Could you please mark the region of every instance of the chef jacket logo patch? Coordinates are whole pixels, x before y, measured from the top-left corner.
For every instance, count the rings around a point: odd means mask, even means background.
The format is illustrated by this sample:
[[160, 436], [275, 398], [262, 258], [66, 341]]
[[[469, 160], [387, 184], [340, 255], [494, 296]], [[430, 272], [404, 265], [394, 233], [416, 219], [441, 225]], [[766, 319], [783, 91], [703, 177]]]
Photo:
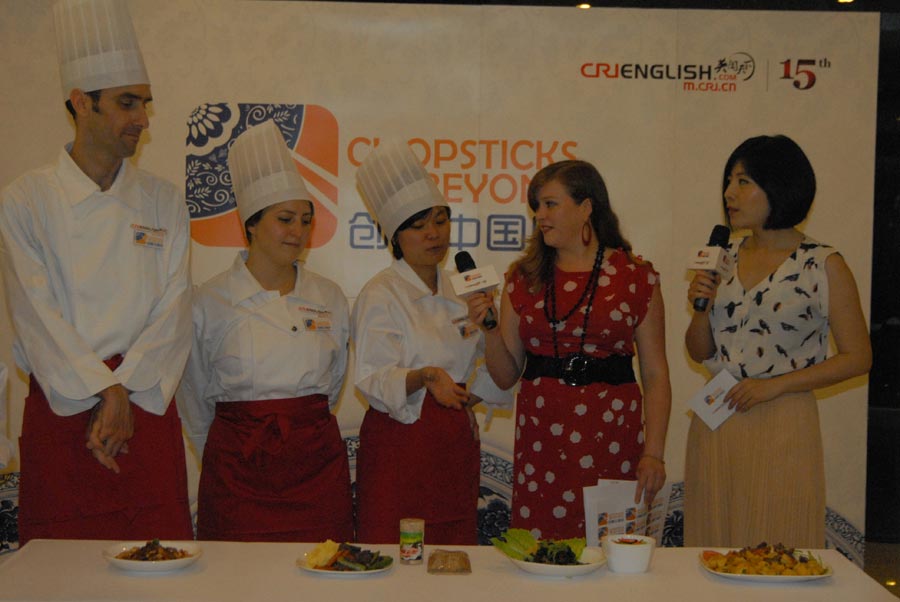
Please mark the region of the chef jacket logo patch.
[[162, 249], [164, 246], [167, 229], [154, 228], [135, 224], [130, 224], [133, 231], [133, 244], [150, 248]]
[[206, 246], [245, 248], [246, 244], [244, 229], [239, 219], [227, 164], [228, 151], [232, 141], [248, 128], [270, 120], [277, 124], [291, 152], [298, 170], [312, 195], [315, 208], [314, 227], [308, 245], [312, 249], [323, 246], [333, 237], [337, 229], [338, 177], [338, 126], [336, 118], [328, 109], [317, 105], [250, 103], [203, 103], [193, 110], [187, 122], [185, 189], [191, 221], [191, 235], [193, 240]]
[[329, 318], [323, 317], [319, 317], [314, 319], [304, 319], [303, 321], [306, 331], [331, 331], [331, 322]]

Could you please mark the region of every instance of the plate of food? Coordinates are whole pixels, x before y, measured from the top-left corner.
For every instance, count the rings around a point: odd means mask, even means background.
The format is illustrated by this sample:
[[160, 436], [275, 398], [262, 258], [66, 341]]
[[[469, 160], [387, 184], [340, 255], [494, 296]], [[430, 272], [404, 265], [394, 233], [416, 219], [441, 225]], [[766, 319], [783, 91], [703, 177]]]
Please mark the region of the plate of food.
[[700, 562], [704, 569], [715, 575], [731, 579], [747, 581], [776, 582], [780, 583], [815, 580], [830, 577], [833, 573], [832, 569], [812, 552], [788, 548], [781, 544], [771, 545], [762, 543], [754, 547], [746, 547], [739, 550], [704, 550], [700, 555]]
[[564, 540], [538, 540], [529, 531], [522, 529], [509, 529], [498, 538], [492, 538], [492, 543], [501, 552], [518, 568], [531, 574], [555, 577], [574, 577], [594, 572], [606, 564], [606, 557], [600, 548], [586, 546], [585, 538], [576, 538]]
[[393, 558], [376, 551], [369, 550], [347, 543], [338, 543], [328, 539], [314, 548], [296, 561], [297, 566], [301, 569], [308, 572], [326, 576], [348, 578], [372, 575], [389, 571], [393, 565]]
[[147, 541], [135, 541], [121, 542], [107, 546], [102, 552], [103, 557], [112, 565], [121, 570], [140, 572], [162, 572], [175, 570], [183, 568], [195, 562], [202, 554], [202, 549], [195, 541], [161, 541], [157, 539]]

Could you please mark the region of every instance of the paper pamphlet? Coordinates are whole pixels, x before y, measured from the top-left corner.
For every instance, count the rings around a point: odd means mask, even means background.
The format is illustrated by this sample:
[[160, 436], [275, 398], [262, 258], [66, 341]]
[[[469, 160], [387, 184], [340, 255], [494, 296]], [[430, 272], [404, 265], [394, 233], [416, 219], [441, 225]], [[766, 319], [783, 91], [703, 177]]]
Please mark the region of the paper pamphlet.
[[693, 397], [688, 401], [688, 405], [707, 425], [711, 430], [715, 430], [734, 413], [734, 409], [729, 409], [724, 400], [725, 395], [738, 381], [726, 370], [722, 370], [712, 379]]
[[635, 504], [634, 497], [637, 483], [632, 481], [608, 480], [600, 479], [596, 486], [583, 488], [586, 523], [586, 542], [588, 546], [597, 546], [604, 535], [639, 534], [654, 537], [660, 546], [672, 485], [665, 485], [656, 495], [650, 507], [643, 503]]

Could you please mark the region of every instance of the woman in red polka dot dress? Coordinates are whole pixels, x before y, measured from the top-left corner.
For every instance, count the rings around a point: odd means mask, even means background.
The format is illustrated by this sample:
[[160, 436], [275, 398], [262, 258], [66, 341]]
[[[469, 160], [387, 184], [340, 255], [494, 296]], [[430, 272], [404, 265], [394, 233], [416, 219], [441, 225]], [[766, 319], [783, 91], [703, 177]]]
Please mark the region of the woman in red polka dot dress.
[[[650, 501], [665, 482], [664, 451], [671, 395], [665, 351], [663, 302], [656, 273], [650, 264], [635, 256], [621, 234], [602, 177], [592, 165], [583, 161], [564, 161], [547, 166], [536, 174], [528, 189], [529, 206], [534, 210], [537, 228], [524, 255], [511, 266], [501, 301], [499, 328], [486, 331], [486, 360], [496, 384], [510, 388], [521, 378], [516, 411], [512, 526], [529, 529], [540, 538], [583, 537], [585, 533], [582, 487], [595, 485], [599, 478], [636, 481], [635, 501]], [[483, 293], [469, 298], [470, 317], [480, 325], [494, 301]], [[631, 365], [636, 346], [639, 352], [640, 387]]]

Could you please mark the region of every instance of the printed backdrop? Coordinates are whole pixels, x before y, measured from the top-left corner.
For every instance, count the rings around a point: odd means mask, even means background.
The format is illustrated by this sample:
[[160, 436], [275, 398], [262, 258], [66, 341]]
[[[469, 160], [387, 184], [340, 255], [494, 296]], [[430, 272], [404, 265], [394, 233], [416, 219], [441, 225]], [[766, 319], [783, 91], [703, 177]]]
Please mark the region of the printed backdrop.
[[[153, 84], [151, 127], [136, 158], [139, 165], [183, 185], [192, 218], [194, 280], [198, 284], [228, 266], [242, 241], [224, 161], [230, 141], [248, 126], [268, 118], [277, 120], [316, 199], [316, 232], [307, 258], [311, 268], [337, 281], [352, 300], [367, 279], [390, 262], [389, 256], [355, 189], [354, 169], [382, 137], [410, 140], [454, 208], [453, 250], [470, 249], [478, 264], [491, 263], [501, 272], [520, 251], [532, 227], [524, 195], [534, 171], [553, 161], [577, 156], [595, 163], [606, 179], [615, 209], [636, 251], [652, 262], [662, 275], [674, 400], [666, 463], [673, 482], [682, 480], [688, 419], [685, 402], [708, 376], [687, 360], [682, 337], [690, 316], [686, 299], [688, 254], [721, 221], [720, 186], [724, 161], [736, 145], [752, 135], [786, 133], [808, 152], [818, 176], [819, 194], [804, 230], [841, 250], [856, 276], [866, 309], [869, 304], [878, 28], [878, 15], [788, 12], [539, 8], [199, 0], [132, 0], [131, 9]], [[0, 187], [25, 170], [50, 162], [72, 134], [59, 89], [49, 0], [0, 0], [1, 113], [5, 116], [0, 157]], [[865, 499], [866, 382], [863, 378], [820, 392], [830, 507], [862, 531]], [[502, 454], [511, 452], [513, 431], [509, 413], [497, 413], [484, 435], [485, 443]], [[364, 407], [348, 386], [337, 415], [347, 434], [357, 430]], [[20, 427], [24, 376], [12, 374], [9, 431], [15, 437]], [[12, 365], [8, 317], [0, 310], [0, 360]]]

